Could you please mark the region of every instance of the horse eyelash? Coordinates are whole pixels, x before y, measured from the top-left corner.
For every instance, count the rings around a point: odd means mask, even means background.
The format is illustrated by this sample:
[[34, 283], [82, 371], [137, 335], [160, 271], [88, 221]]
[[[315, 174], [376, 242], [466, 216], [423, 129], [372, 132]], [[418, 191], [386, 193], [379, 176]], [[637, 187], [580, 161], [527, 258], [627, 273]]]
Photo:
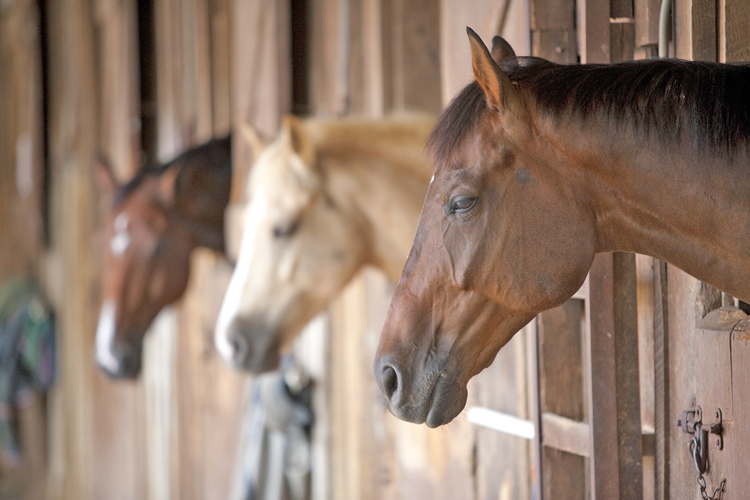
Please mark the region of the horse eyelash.
[[[459, 214], [466, 213], [473, 209], [477, 202], [478, 197], [464, 196], [457, 196], [450, 201], [446, 211], [446, 215], [455, 214]], [[458, 201], [462, 201], [465, 199], [470, 199], [473, 201], [469, 207], [463, 209], [459, 209], [455, 206]]]
[[292, 236], [298, 228], [299, 224], [298, 220], [291, 223], [283, 226], [277, 226], [273, 228], [273, 232], [274, 238], [279, 239], [286, 238]]

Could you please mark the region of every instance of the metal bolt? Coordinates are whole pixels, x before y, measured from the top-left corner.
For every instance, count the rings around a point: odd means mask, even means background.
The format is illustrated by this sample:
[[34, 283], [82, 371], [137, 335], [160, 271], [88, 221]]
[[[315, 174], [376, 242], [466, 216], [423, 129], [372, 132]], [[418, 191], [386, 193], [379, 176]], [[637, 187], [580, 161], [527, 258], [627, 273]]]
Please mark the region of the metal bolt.
[[716, 441], [716, 445], [719, 446], [720, 446], [720, 441], [718, 438]]

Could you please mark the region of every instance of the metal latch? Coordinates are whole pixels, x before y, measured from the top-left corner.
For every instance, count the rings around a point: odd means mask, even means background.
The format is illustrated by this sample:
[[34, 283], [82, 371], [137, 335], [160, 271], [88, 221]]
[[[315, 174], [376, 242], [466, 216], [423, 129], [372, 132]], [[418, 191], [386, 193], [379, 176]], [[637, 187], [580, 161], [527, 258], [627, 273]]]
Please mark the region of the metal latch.
[[719, 450], [723, 450], [723, 437], [722, 410], [718, 407], [714, 414], [715, 420], [712, 424], [703, 424], [703, 413], [700, 406], [695, 406], [689, 410], [683, 411], [680, 420], [678, 420], [678, 426], [682, 428], [683, 432], [693, 435], [693, 438], [689, 444], [694, 461], [695, 467], [699, 474], [704, 474], [708, 469], [708, 450], [709, 434], [717, 435], [716, 444]]
[[711, 433], [717, 436], [716, 443], [719, 450], [723, 450], [723, 421], [721, 408], [717, 408], [714, 414], [714, 423], [703, 423], [703, 413], [701, 407], [694, 404], [690, 410], [683, 411], [677, 424], [684, 432], [693, 436], [690, 442], [689, 447], [698, 476], [697, 481], [701, 487], [701, 496], [705, 499], [720, 499], [727, 479], [722, 479], [720, 486], [716, 489], [711, 497], [707, 496], [705, 480], [703, 476], [709, 469], [708, 445]]

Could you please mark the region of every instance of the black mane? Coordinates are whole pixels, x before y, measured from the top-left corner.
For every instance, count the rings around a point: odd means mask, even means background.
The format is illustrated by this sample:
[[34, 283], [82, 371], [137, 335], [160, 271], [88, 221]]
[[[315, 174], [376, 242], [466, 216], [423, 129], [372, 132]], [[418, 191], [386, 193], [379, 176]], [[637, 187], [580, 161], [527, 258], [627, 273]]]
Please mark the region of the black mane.
[[[231, 169], [231, 135], [223, 138], [215, 139], [186, 151], [172, 160], [163, 164], [144, 164], [129, 181], [120, 187], [114, 197], [113, 206], [119, 205], [133, 193], [147, 178], [164, 174], [167, 170], [173, 167], [180, 168], [187, 166], [206, 167], [220, 169]], [[175, 187], [179, 188], [179, 176]]]
[[[518, 65], [503, 65], [503, 70], [514, 83], [535, 96], [540, 109], [557, 119], [567, 116], [579, 118], [583, 121], [597, 113], [603, 113], [616, 123], [629, 124], [647, 136], [654, 134], [662, 142], [678, 142], [683, 131], [690, 135], [694, 149], [707, 147], [730, 156], [735, 148], [748, 145], [750, 138], [750, 66], [674, 60], [657, 60], [621, 63], [610, 65], [561, 65], [537, 58], [519, 58]], [[466, 135], [474, 131], [480, 118], [488, 108], [484, 94], [477, 82], [471, 82], [455, 97], [440, 117], [428, 140], [428, 146], [438, 163], [444, 162], [452, 149], [458, 145]]]

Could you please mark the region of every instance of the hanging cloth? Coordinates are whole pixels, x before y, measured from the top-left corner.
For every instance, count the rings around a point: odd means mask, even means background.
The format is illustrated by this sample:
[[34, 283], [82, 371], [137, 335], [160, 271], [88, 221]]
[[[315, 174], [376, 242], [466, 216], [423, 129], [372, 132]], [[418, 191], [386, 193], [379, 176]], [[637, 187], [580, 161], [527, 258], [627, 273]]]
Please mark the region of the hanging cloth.
[[53, 315], [38, 286], [33, 281], [26, 279], [8, 279], [0, 289], [0, 449], [9, 465], [19, 464], [21, 456], [21, 446], [19, 441], [16, 414], [17, 410], [29, 404], [35, 392], [45, 392], [54, 381], [54, 328]]

